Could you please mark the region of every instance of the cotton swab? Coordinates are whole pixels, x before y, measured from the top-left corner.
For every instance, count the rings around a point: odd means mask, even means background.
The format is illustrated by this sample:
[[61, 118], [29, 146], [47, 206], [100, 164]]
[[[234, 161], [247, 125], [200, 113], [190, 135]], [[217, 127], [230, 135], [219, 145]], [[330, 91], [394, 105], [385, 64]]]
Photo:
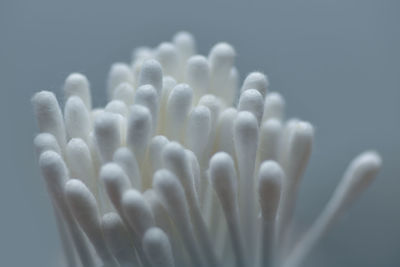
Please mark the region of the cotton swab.
[[45, 91], [41, 91], [33, 96], [31, 100], [36, 116], [38, 125], [40, 132], [46, 132], [52, 134], [56, 138], [57, 142], [61, 149], [63, 154], [65, 150], [66, 140], [66, 133], [63, 119], [60, 107], [55, 96], [52, 92]]
[[130, 112], [128, 120], [127, 138], [127, 145], [131, 150], [134, 154], [139, 165], [140, 168], [145, 158], [148, 143], [150, 139], [152, 126], [152, 119], [150, 111], [146, 107], [139, 105], [134, 105], [130, 107]]
[[71, 73], [66, 79], [64, 83], [63, 89], [65, 97], [65, 99], [67, 99], [72, 96], [76, 96], [80, 98], [83, 102], [88, 110], [92, 110], [92, 104], [90, 92], [90, 87], [89, 82], [86, 76], [80, 73]]
[[123, 222], [118, 214], [114, 212], [110, 212], [103, 215], [101, 222], [102, 230], [108, 247], [119, 263], [121, 267], [136, 267], [140, 265], [136, 257], [135, 252], [133, 248], [133, 241], [129, 238], [129, 234]]
[[210, 86], [210, 69], [209, 64], [207, 60], [204, 56], [199, 55], [195, 55], [190, 58], [187, 62], [185, 78], [188, 84], [193, 88], [194, 92], [194, 103], [197, 103], [201, 96], [207, 94]]
[[46, 183], [48, 191], [54, 204], [61, 215], [70, 234], [81, 262], [83, 266], [94, 267], [95, 263], [88, 246], [88, 244], [71, 213], [67, 205], [64, 195], [64, 185], [67, 180], [67, 169], [60, 155], [53, 151], [48, 150], [42, 153], [39, 159], [39, 165], [41, 169], [42, 175]]
[[[60, 237], [63, 249], [64, 249], [66, 261], [68, 267], [73, 267], [78, 265], [77, 259], [75, 255], [74, 245], [73, 245], [71, 240], [70, 235], [63, 220], [62, 214], [53, 203], [53, 208], [56, 219], [57, 228], [59, 232]], [[37, 135], [34, 139], [34, 145], [36, 157], [39, 160], [41, 154], [48, 150], [56, 152], [58, 154], [60, 154], [60, 149], [54, 136], [48, 133], [42, 133]]]
[[148, 158], [150, 162], [151, 169], [150, 172], [153, 176], [155, 172], [163, 167], [162, 160], [162, 151], [165, 146], [169, 141], [165, 136], [159, 135], [158, 136], [154, 136], [151, 140], [149, 144]]
[[133, 84], [134, 82], [134, 78], [129, 66], [128, 65], [124, 63], [118, 62], [119, 63], [114, 63], [111, 67], [108, 75], [107, 86], [107, 90], [109, 98], [111, 99], [114, 94], [114, 89], [122, 83], [126, 83]]
[[191, 88], [186, 84], [179, 84], [174, 87], [169, 95], [167, 102], [166, 109], [166, 120], [165, 127], [166, 137], [171, 140], [178, 141], [182, 141], [183, 137], [186, 118], [190, 110], [192, 103], [193, 92]]
[[122, 201], [122, 207], [124, 211], [125, 216], [128, 220], [129, 224], [139, 237], [141, 239], [147, 229], [155, 225], [154, 218], [150, 207], [140, 192], [134, 189], [129, 189], [123, 194]]
[[226, 152], [218, 152], [210, 159], [210, 176], [215, 190], [221, 203], [228, 225], [230, 233], [230, 236], [236, 260], [236, 266], [238, 267], [245, 266], [245, 258], [243, 244], [242, 233], [240, 229], [240, 223], [238, 206], [237, 201], [237, 178], [234, 163], [231, 157]]
[[202, 160], [204, 151], [208, 143], [210, 133], [211, 129], [211, 115], [210, 111], [207, 107], [203, 106], [198, 106], [193, 108], [189, 115], [186, 129], [185, 140], [185, 145], [195, 154], [198, 159]]
[[274, 161], [266, 161], [262, 163], [259, 172], [259, 184], [258, 191], [262, 217], [261, 222], [262, 227], [261, 266], [264, 267], [269, 267], [273, 266], [274, 257], [275, 233], [275, 224], [278, 207], [281, 194], [281, 187], [284, 177], [283, 169]]
[[193, 223], [197, 232], [199, 242], [209, 266], [217, 266], [217, 259], [210, 240], [209, 234], [202, 216], [200, 210], [197, 193], [196, 193], [194, 185], [194, 178], [189, 161], [183, 148], [177, 142], [171, 142], [163, 149], [163, 162], [166, 168], [173, 172], [179, 179], [185, 191], [186, 198], [188, 202]]
[[260, 129], [258, 150], [257, 154], [256, 167], [255, 169], [257, 172], [261, 163], [267, 160], [271, 160], [278, 161], [279, 154], [280, 148], [280, 140], [282, 132], [282, 126], [280, 121], [275, 119], [270, 119], [262, 124]]
[[72, 96], [67, 99], [64, 109], [64, 116], [66, 131], [69, 138], [80, 138], [87, 141], [91, 130], [91, 126], [90, 117], [88, 110], [83, 101], [78, 96]]
[[380, 157], [376, 152], [368, 151], [358, 156], [351, 162], [342, 179], [325, 208], [303, 237], [285, 260], [283, 266], [286, 267], [296, 267], [301, 265], [305, 258], [310, 252], [315, 245], [321, 238], [332, 224], [337, 220], [339, 216], [347, 210], [352, 203], [372, 181], [376, 176], [381, 166], [382, 162]]
[[118, 266], [117, 262], [109, 250], [107, 246], [102, 232], [100, 219], [100, 215], [97, 208], [97, 204], [96, 200], [87, 187], [80, 181], [76, 179], [70, 179], [65, 185], [65, 194], [68, 205], [71, 211], [90, 240], [96, 250], [97, 253], [105, 265]]
[[235, 152], [234, 139], [234, 123], [236, 119], [238, 111], [234, 108], [228, 108], [221, 113], [218, 120], [217, 125], [216, 135], [216, 139], [215, 143], [217, 151], [222, 151], [228, 153], [231, 157], [236, 158]]
[[57, 141], [53, 135], [48, 133], [40, 133], [34, 138], [34, 142], [35, 152], [38, 160], [40, 156], [44, 151], [51, 150], [59, 154], [61, 153], [61, 150], [57, 142]]
[[87, 185], [92, 193], [93, 193], [97, 200], [99, 200], [97, 182], [94, 169], [93, 167], [93, 163], [90, 151], [86, 143], [82, 139], [74, 138], [68, 142], [66, 149], [66, 153], [67, 165], [69, 168], [71, 176], [77, 178], [83, 182]]
[[194, 235], [193, 228], [190, 218], [188, 205], [183, 187], [173, 173], [165, 169], [161, 169], [154, 174], [153, 183], [153, 187], [160, 196], [180, 233], [191, 260], [193, 266], [197, 267], [206, 266], [198, 244]]
[[113, 161], [119, 165], [123, 170], [125, 174], [129, 177], [130, 181], [134, 188], [136, 188], [139, 190], [143, 189], [142, 188], [142, 179], [140, 171], [134, 154], [126, 147], [121, 147], [114, 153], [113, 157]]
[[229, 91], [226, 85], [228, 80], [229, 80], [230, 72], [233, 66], [236, 54], [235, 50], [233, 48], [230, 44], [226, 43], [219, 43], [211, 48], [208, 58], [210, 65], [210, 92], [215, 95], [226, 101], [229, 106], [234, 101], [235, 92]]
[[174, 44], [167, 42], [162, 42], [155, 50], [155, 57], [157, 60], [161, 65], [163, 70], [163, 74], [166, 75], [174, 77], [179, 77], [181, 69], [180, 70], [179, 60], [180, 60], [178, 52]]
[[169, 238], [173, 253], [174, 260], [177, 266], [189, 266], [190, 264], [188, 260], [187, 255], [184, 248], [176, 228], [170, 216], [167, 211], [163, 202], [159, 194], [153, 189], [149, 189], [144, 192], [143, 196], [149, 204], [155, 219], [156, 226], [160, 228]]
[[118, 85], [113, 92], [113, 100], [119, 100], [124, 102], [127, 106], [132, 105], [134, 100], [135, 90], [133, 86], [130, 83], [124, 82]]
[[156, 227], [151, 227], [153, 228], [148, 229], [145, 234], [143, 238], [143, 242], [142, 242], [144, 250], [151, 263], [153, 267], [175, 267], [170, 243], [166, 234], [160, 229]]
[[250, 89], [254, 89], [258, 91], [262, 96], [264, 99], [266, 95], [268, 90], [269, 85], [269, 81], [267, 76], [265, 74], [258, 72], [252, 72], [247, 76], [243, 82], [243, 87], [242, 85], [241, 91], [242, 93], [247, 90]]
[[163, 76], [162, 67], [159, 62], [153, 59], [147, 59], [149, 60], [145, 60], [141, 68], [141, 70], [139, 76], [138, 86], [147, 85], [152, 85], [159, 95], [161, 95], [161, 92], [163, 84]]
[[107, 112], [103, 112], [98, 115], [95, 121], [94, 126], [94, 130], [97, 148], [101, 159], [103, 163], [106, 163], [112, 161], [114, 151], [118, 149], [121, 144], [121, 136], [119, 120], [118, 116], [115, 114]]
[[314, 133], [313, 127], [310, 123], [301, 121], [299, 122], [295, 122], [293, 126], [292, 132], [289, 137], [288, 150], [285, 163], [283, 166], [286, 174], [286, 178], [283, 187], [282, 198], [279, 213], [279, 236], [282, 246], [286, 246], [288, 231], [290, 231], [297, 193], [300, 180], [307, 165], [311, 152]]
[[179, 55], [181, 72], [183, 75], [185, 72], [186, 64], [188, 59], [196, 53], [196, 45], [194, 37], [189, 33], [187, 32], [182, 31], [175, 34], [172, 41], [175, 46], [177, 50]]
[[264, 103], [263, 121], [266, 121], [270, 119], [276, 119], [282, 121], [284, 117], [285, 113], [285, 102], [283, 98], [279, 93], [275, 92], [271, 92], [266, 95]]
[[134, 102], [134, 104], [145, 106], [150, 112], [152, 120], [152, 133], [154, 133], [157, 129], [158, 116], [159, 108], [159, 99], [158, 101], [159, 96], [158, 96], [157, 92], [152, 85], [141, 85], [136, 91]]
[[[256, 212], [255, 203], [256, 201], [254, 171], [257, 150], [258, 140], [258, 124], [257, 120], [253, 114], [247, 111], [238, 112], [234, 127], [234, 141], [239, 174], [239, 204], [240, 216], [242, 219], [242, 229], [245, 241], [247, 245], [247, 255], [249, 255], [249, 259], [254, 259], [255, 248], [256, 246], [255, 242]], [[250, 266], [254, 264], [254, 262], [249, 262]]]
[[258, 90], [254, 89], [248, 89], [244, 91], [243, 91], [239, 99], [238, 107], [238, 111], [248, 111], [252, 113], [257, 119], [259, 125], [261, 124], [262, 116], [263, 118], [264, 106], [264, 100], [262, 95]]
[[125, 103], [125, 102], [118, 100], [112, 100], [106, 105], [104, 110], [107, 112], [108, 112], [120, 115], [124, 118], [126, 118], [128, 114], [128, 107]]

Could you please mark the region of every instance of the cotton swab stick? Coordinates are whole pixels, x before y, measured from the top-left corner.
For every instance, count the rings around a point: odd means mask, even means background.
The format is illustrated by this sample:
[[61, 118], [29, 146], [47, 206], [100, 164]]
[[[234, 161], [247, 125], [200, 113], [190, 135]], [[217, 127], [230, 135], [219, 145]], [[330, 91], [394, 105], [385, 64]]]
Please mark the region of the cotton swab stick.
[[88, 110], [92, 110], [92, 104], [90, 92], [90, 87], [89, 82], [86, 76], [80, 73], [71, 73], [66, 79], [64, 83], [63, 89], [65, 97], [65, 99], [67, 99], [72, 96], [76, 96], [80, 98], [83, 102]]
[[[258, 141], [258, 124], [257, 120], [253, 114], [247, 111], [238, 112], [234, 127], [234, 141], [239, 174], [239, 206], [240, 216], [242, 219], [242, 230], [247, 248], [247, 254], [249, 258], [254, 260], [255, 256], [254, 256], [256, 244], [255, 228], [256, 226], [256, 212], [255, 205], [256, 201], [254, 171]], [[249, 262], [250, 266], [254, 264], [254, 262]]]
[[218, 152], [210, 159], [210, 177], [223, 209], [229, 229], [233, 249], [237, 267], [245, 266], [245, 258], [242, 235], [240, 228], [238, 204], [237, 203], [237, 178], [234, 163], [231, 157], [226, 152]]
[[121, 143], [121, 136], [119, 118], [117, 115], [109, 112], [103, 112], [99, 114], [95, 120], [94, 127], [95, 138], [98, 151], [101, 159], [103, 163], [106, 163], [112, 161], [113, 155], [116, 150], [120, 147]]
[[127, 145], [131, 150], [134, 154], [139, 165], [141, 167], [146, 155], [147, 147], [149, 141], [151, 136], [152, 123], [152, 119], [150, 111], [146, 107], [139, 105], [134, 105], [130, 107], [130, 112], [128, 120], [128, 124], [126, 141]]
[[[79, 264], [76, 257], [74, 247], [71, 240], [70, 235], [63, 220], [62, 214], [53, 203], [53, 208], [56, 219], [57, 228], [59, 232], [60, 237], [63, 249], [65, 253], [66, 262], [68, 267], [74, 267]], [[34, 139], [34, 144], [35, 152], [37, 160], [39, 160], [41, 154], [46, 151], [49, 150], [53, 151], [59, 154], [60, 153], [60, 149], [54, 136], [48, 133], [42, 133], [37, 135]]]
[[128, 106], [132, 105], [134, 100], [135, 90], [131, 84], [126, 82], [122, 82], [124, 83], [120, 83], [114, 90], [112, 99], [114, 100], [118, 100], [122, 101]]
[[279, 213], [279, 236], [281, 244], [284, 248], [286, 246], [288, 231], [290, 231], [297, 193], [300, 180], [308, 163], [311, 152], [314, 133], [313, 127], [310, 123], [301, 121], [299, 122], [295, 122], [293, 126], [292, 132], [289, 137], [288, 150], [286, 157], [286, 163], [283, 167], [286, 174], [286, 178], [283, 187], [282, 198]]
[[80, 180], [74, 179], [70, 179], [65, 185], [65, 194], [68, 205], [72, 213], [90, 240], [96, 250], [97, 253], [105, 265], [113, 266], [117, 266], [119, 265], [109, 250], [106, 244], [101, 227], [100, 216], [99, 212], [98, 212], [96, 200], [89, 190]]
[[281, 95], [279, 93], [275, 92], [271, 92], [266, 95], [264, 105], [263, 121], [266, 121], [270, 119], [276, 119], [281, 121], [284, 119], [285, 111], [285, 101]]
[[118, 164], [129, 178], [132, 185], [139, 190], [143, 189], [142, 188], [142, 180], [140, 171], [134, 154], [126, 147], [121, 147], [116, 151], [115, 152], [113, 157], [113, 161]]
[[114, 94], [114, 91], [116, 87], [122, 83], [126, 83], [133, 84], [134, 82], [134, 78], [130, 68], [127, 64], [119, 62], [118, 63], [114, 63], [111, 67], [108, 75], [107, 84], [107, 91], [109, 99], [111, 99]]
[[166, 122], [165, 127], [166, 137], [171, 140], [178, 141], [182, 141], [184, 133], [186, 118], [190, 110], [192, 103], [193, 92], [192, 88], [185, 84], [179, 84], [174, 87], [169, 95], [167, 102], [166, 109]]
[[269, 81], [267, 76], [265, 74], [258, 72], [253, 72], [249, 74], [248, 74], [244, 81], [243, 80], [243, 85], [241, 89], [241, 93], [249, 89], [254, 89], [258, 91], [262, 96], [264, 99], [266, 95], [268, 90], [269, 85]]
[[182, 237], [185, 246], [188, 252], [193, 267], [204, 267], [206, 266], [198, 244], [194, 235], [193, 228], [190, 218], [188, 205], [183, 187], [175, 175], [171, 172], [165, 169], [161, 169], [154, 174], [153, 183], [153, 187], [160, 196], [179, 231]]
[[68, 143], [66, 149], [66, 153], [67, 165], [69, 168], [71, 176], [77, 178], [83, 182], [88, 186], [90, 190], [95, 196], [97, 201], [99, 201], [99, 196], [96, 177], [95, 176], [95, 172], [93, 167], [93, 163], [90, 151], [86, 143], [82, 139], [76, 138], [72, 138]]
[[66, 130], [69, 138], [80, 138], [87, 142], [91, 130], [91, 126], [90, 117], [88, 110], [81, 98], [77, 96], [72, 96], [67, 99], [64, 109], [64, 117]]
[[64, 185], [67, 180], [67, 169], [60, 155], [53, 151], [48, 150], [42, 153], [39, 159], [39, 165], [41, 169], [42, 175], [46, 183], [48, 191], [54, 204], [62, 216], [70, 234], [81, 262], [83, 266], [94, 267], [95, 265], [94, 260], [88, 247], [88, 244], [71, 213], [67, 205], [64, 195]]
[[157, 92], [159, 96], [161, 95], [161, 91], [163, 86], [163, 76], [162, 67], [159, 62], [153, 59], [147, 59], [149, 60], [145, 60], [141, 68], [141, 70], [139, 76], [138, 87], [144, 85], [152, 85]]
[[173, 172], [179, 179], [185, 191], [186, 198], [188, 202], [192, 219], [197, 233], [198, 240], [202, 249], [207, 262], [209, 266], [218, 266], [216, 256], [203, 218], [201, 214], [196, 191], [194, 185], [194, 178], [189, 161], [183, 148], [177, 142], [171, 142], [163, 149], [163, 162], [166, 168]]
[[120, 166], [115, 163], [109, 163], [102, 166], [100, 173], [100, 178], [103, 182], [109, 198], [115, 208], [121, 217], [124, 223], [128, 228], [131, 237], [132, 237], [136, 251], [137, 251], [139, 258], [141, 262], [145, 267], [149, 266], [149, 264], [140, 245], [141, 241], [140, 237], [136, 233], [129, 225], [128, 219], [126, 218], [124, 210], [122, 206], [122, 202], [123, 194], [127, 191], [132, 188], [130, 181], [128, 177]]
[[103, 215], [101, 222], [102, 230], [108, 247], [119, 263], [121, 267], [136, 267], [140, 265], [135, 255], [135, 253], [132, 240], [129, 238], [129, 234], [123, 222], [118, 214], [114, 212], [110, 212]]
[[243, 91], [239, 99], [238, 107], [238, 111], [248, 111], [252, 113], [257, 119], [259, 125], [261, 124], [262, 116], [263, 118], [264, 106], [264, 100], [262, 95], [258, 90], [254, 89], [248, 89]]
[[196, 104], [202, 95], [207, 94], [210, 86], [210, 69], [209, 64], [207, 60], [204, 56], [199, 55], [195, 55], [190, 58], [187, 62], [185, 78], [188, 84], [193, 88], [194, 94], [194, 103]]
[[152, 210], [155, 220], [156, 226], [163, 230], [169, 238], [173, 252], [173, 255], [177, 266], [189, 266], [190, 264], [186, 254], [185, 249], [182, 243], [178, 233], [176, 227], [173, 223], [171, 218], [167, 211], [163, 202], [159, 194], [153, 189], [149, 189], [145, 191], [143, 195], [150, 206]]
[[153, 267], [175, 267], [170, 243], [167, 235], [160, 229], [156, 227], [152, 227], [146, 231], [145, 235], [144, 235], [142, 244], [145, 252], [151, 263]]
[[361, 194], [377, 175], [382, 163], [380, 156], [376, 152], [368, 151], [358, 156], [351, 162], [344, 175], [341, 181], [337, 187], [328, 203], [323, 211], [286, 259], [283, 265], [285, 267], [299, 267], [312, 249], [325, 233], [328, 229], [338, 218], [341, 214], [345, 212], [356, 198]]
[[278, 207], [281, 194], [281, 187], [284, 177], [283, 169], [274, 161], [264, 161], [261, 166], [259, 172], [259, 183], [258, 192], [262, 218], [261, 221], [262, 228], [261, 265], [263, 267], [269, 267], [273, 266], [274, 245], [275, 237], [275, 224]]
[[66, 140], [66, 133], [63, 119], [60, 107], [55, 96], [52, 92], [42, 91], [37, 93], [33, 96], [31, 100], [37, 120], [38, 125], [40, 132], [46, 132], [52, 134], [56, 138], [57, 142], [61, 149], [63, 154], [65, 150]]
[[155, 50], [155, 57], [157, 61], [161, 64], [163, 70], [163, 74], [166, 75], [174, 77], [178, 77], [180, 78], [181, 71], [179, 63], [180, 60], [178, 52], [174, 44], [167, 42], [162, 42]]

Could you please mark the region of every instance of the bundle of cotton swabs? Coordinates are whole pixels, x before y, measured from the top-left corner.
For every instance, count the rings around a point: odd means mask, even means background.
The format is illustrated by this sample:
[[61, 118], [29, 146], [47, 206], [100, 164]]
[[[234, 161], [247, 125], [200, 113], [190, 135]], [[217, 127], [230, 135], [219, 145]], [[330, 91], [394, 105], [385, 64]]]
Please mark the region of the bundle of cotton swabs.
[[53, 206], [68, 267], [119, 266], [123, 267], [222, 266], [255, 266], [298, 267], [327, 230], [374, 178], [381, 166], [380, 156], [374, 151], [364, 152], [352, 161], [326, 207], [301, 238], [293, 239], [293, 217], [299, 185], [311, 153], [314, 133], [313, 126], [308, 122], [297, 119], [284, 120], [285, 103], [280, 94], [268, 91], [269, 83], [266, 75], [259, 72], [251, 72], [239, 87], [238, 72], [234, 65], [235, 51], [229, 43], [219, 43], [212, 47], [207, 57], [197, 54], [193, 36], [185, 32], [175, 34], [171, 42], [165, 42], [154, 48], [142, 47], [134, 51], [132, 64], [116, 63], [111, 66], [107, 82], [109, 102], [104, 108], [92, 108], [89, 82], [83, 74], [73, 73], [66, 78], [64, 85], [65, 104], [63, 113], [53, 92], [42, 91], [34, 95], [32, 101], [40, 132], [33, 141], [39, 163]]

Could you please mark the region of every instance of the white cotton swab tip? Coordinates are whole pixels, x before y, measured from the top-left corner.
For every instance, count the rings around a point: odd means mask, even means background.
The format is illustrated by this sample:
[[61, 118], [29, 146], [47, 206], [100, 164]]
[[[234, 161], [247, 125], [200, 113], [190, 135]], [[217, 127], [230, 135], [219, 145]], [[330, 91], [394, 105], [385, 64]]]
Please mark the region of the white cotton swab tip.
[[139, 77], [139, 81], [138, 86], [149, 84], [153, 86], [156, 90], [159, 96], [161, 93], [162, 87], [163, 73], [161, 64], [157, 61], [153, 59], [149, 59], [145, 61], [144, 60]]
[[113, 99], [122, 101], [128, 106], [133, 104], [134, 98], [135, 90], [131, 84], [126, 82], [122, 82], [124, 83], [120, 83], [115, 89], [113, 93]]
[[140, 238], [142, 238], [147, 229], [155, 225], [154, 217], [151, 208], [140, 192], [134, 189], [131, 189], [126, 191], [123, 195], [122, 200], [122, 206], [126, 217], [129, 223], [132, 228]]
[[127, 64], [119, 62], [118, 63], [114, 63], [111, 67], [108, 76], [107, 86], [108, 94], [109, 98], [112, 98], [114, 91], [119, 84], [127, 82], [125, 83], [133, 84], [134, 80], [133, 74], [130, 68]]
[[143, 242], [142, 243], [144, 251], [146, 254], [153, 267], [173, 267], [174, 263], [172, 251], [170, 243], [168, 237], [161, 229], [156, 227], [151, 227], [153, 228], [148, 229], [145, 234], [143, 238]]
[[87, 108], [81, 98], [76, 96], [72, 96], [67, 99], [64, 109], [64, 117], [66, 130], [68, 134], [69, 138], [80, 138], [87, 141], [92, 127], [90, 120], [90, 116]]
[[75, 95], [82, 99], [82, 100], [89, 111], [92, 107], [90, 92], [90, 87], [89, 82], [85, 75], [84, 75], [80, 73], [71, 73], [66, 79], [64, 83], [64, 87], [63, 87], [65, 98], [67, 99], [71, 96]]
[[47, 91], [42, 91], [37, 93], [33, 96], [31, 100], [37, 119], [37, 121], [40, 132], [47, 132], [53, 135], [56, 139], [62, 151], [64, 151], [66, 140], [65, 128], [61, 111], [58, 103], [54, 93]]
[[278, 207], [280, 198], [281, 190], [282, 183], [284, 178], [284, 174], [282, 168], [274, 161], [266, 161], [261, 164], [259, 172], [259, 185], [258, 189], [260, 205], [261, 205], [261, 210], [264, 220], [272, 221], [275, 220], [276, 214]]
[[221, 203], [224, 207], [229, 207], [230, 210], [237, 207], [235, 207], [237, 188], [236, 173], [234, 163], [231, 157], [227, 153], [223, 152], [217, 152], [210, 160], [210, 168], [209, 166], [210, 177], [214, 187], [220, 199]]
[[249, 89], [256, 89], [263, 97], [264, 98], [267, 93], [269, 85], [269, 81], [267, 76], [265, 74], [258, 72], [251, 72], [245, 79], [242, 86], [241, 91], [242, 92]]
[[61, 151], [56, 139], [55, 138], [52, 134], [46, 133], [40, 133], [34, 138], [34, 142], [35, 152], [38, 160], [40, 156], [44, 151], [51, 150], [59, 154], [61, 153]]
[[263, 97], [261, 93], [255, 89], [248, 89], [244, 91], [243, 91], [239, 99], [238, 108], [239, 111], [248, 111], [252, 113], [257, 119], [259, 125], [261, 124], [262, 116], [263, 118], [264, 106], [264, 101]]
[[97, 147], [101, 158], [104, 163], [112, 161], [113, 154], [116, 149], [121, 145], [121, 138], [119, 118], [116, 114], [108, 112], [103, 112], [96, 117], [94, 125], [94, 129]]

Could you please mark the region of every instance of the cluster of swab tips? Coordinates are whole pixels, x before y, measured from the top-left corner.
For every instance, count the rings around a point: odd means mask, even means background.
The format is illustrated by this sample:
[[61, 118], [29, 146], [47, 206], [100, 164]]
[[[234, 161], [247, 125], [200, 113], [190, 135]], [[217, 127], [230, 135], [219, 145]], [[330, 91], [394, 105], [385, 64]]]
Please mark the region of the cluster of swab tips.
[[114, 63], [110, 70], [107, 83], [109, 101], [105, 107], [92, 109], [89, 82], [84, 75], [75, 73], [68, 76], [64, 85], [65, 103], [63, 113], [53, 92], [43, 91], [34, 95], [32, 101], [40, 132], [33, 141], [42, 174], [52, 201], [59, 231], [68, 267], [121, 266], [165, 267], [180, 266], [232, 266], [293, 267], [300, 266], [304, 259], [329, 227], [376, 175], [381, 165], [380, 156], [374, 152], [364, 152], [353, 160], [326, 207], [302, 238], [294, 241], [291, 232], [298, 188], [311, 153], [314, 131], [310, 123], [296, 119], [284, 120], [285, 101], [278, 93], [268, 91], [269, 83], [266, 75], [258, 72], [250, 73], [239, 88], [238, 72], [234, 65], [235, 51], [228, 43], [217, 43], [210, 51], [208, 57], [197, 55], [194, 39], [189, 33], [182, 32], [175, 35], [172, 42], [161, 43], [157, 48], [142, 47], [134, 51], [132, 64]]

